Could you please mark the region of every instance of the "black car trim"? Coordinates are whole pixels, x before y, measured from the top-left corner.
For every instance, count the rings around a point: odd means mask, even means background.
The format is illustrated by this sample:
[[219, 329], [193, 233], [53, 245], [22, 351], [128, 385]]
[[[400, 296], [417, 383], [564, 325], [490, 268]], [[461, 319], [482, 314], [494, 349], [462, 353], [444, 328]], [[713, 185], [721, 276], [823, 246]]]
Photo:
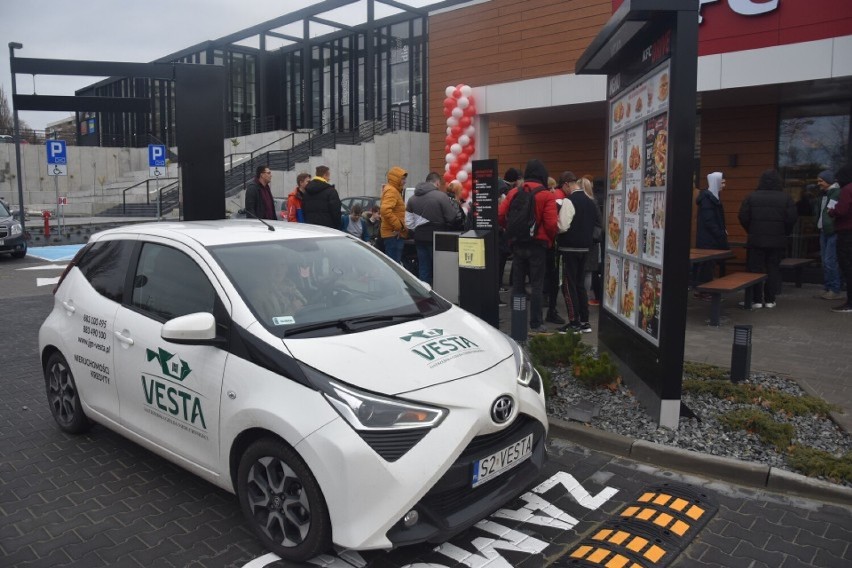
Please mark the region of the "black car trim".
[[232, 323], [231, 328], [229, 352], [235, 356], [245, 360], [310, 388], [314, 388], [306, 376], [297, 360], [272, 346], [264, 342], [242, 327]]

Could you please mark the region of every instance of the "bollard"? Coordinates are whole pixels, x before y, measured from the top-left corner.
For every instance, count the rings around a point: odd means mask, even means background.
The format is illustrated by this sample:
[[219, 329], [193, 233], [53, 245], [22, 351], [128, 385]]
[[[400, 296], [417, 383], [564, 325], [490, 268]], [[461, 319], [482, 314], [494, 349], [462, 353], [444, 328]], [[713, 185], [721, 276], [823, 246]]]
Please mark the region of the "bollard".
[[518, 342], [525, 342], [528, 337], [528, 320], [527, 299], [526, 294], [513, 294], [511, 301], [511, 337]]
[[747, 379], [750, 374], [750, 368], [752, 336], [752, 325], [735, 325], [732, 352], [730, 376], [732, 382], [740, 382]]
[[44, 223], [44, 227], [43, 232], [45, 238], [49, 238], [51, 233], [50, 232], [50, 226], [49, 222], [51, 215], [49, 211], [44, 210], [42, 214]]

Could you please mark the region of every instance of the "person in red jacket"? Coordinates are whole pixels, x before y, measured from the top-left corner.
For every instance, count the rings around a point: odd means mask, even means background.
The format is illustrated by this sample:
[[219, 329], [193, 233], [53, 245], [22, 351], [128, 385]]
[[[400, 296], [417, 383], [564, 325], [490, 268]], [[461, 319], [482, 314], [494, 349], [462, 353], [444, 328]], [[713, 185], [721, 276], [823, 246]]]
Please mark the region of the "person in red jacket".
[[544, 326], [542, 320], [542, 297], [545, 269], [546, 251], [553, 243], [557, 233], [557, 209], [554, 194], [546, 189], [548, 177], [547, 169], [541, 161], [534, 159], [527, 163], [523, 176], [524, 182], [521, 188], [512, 188], [501, 203], [498, 210], [498, 222], [501, 227], [507, 227], [507, 216], [512, 202], [519, 191], [534, 192], [535, 212], [535, 232], [531, 240], [519, 242], [511, 242], [513, 265], [512, 277], [513, 295], [525, 295], [525, 282], [528, 276], [531, 284], [530, 311], [530, 329], [534, 334], [549, 331]]
[[290, 222], [295, 222], [304, 223], [304, 218], [302, 208], [302, 200], [305, 188], [310, 180], [311, 176], [307, 173], [300, 173], [297, 177], [297, 187], [288, 195], [287, 202], [287, 220]]
[[832, 312], [843, 313], [852, 313], [852, 163], [847, 163], [836, 172], [835, 177], [841, 188], [837, 204], [827, 203], [828, 215], [834, 219], [834, 229], [837, 236], [837, 258], [840, 269], [846, 282], [846, 290], [847, 298], [845, 304], [832, 308]]

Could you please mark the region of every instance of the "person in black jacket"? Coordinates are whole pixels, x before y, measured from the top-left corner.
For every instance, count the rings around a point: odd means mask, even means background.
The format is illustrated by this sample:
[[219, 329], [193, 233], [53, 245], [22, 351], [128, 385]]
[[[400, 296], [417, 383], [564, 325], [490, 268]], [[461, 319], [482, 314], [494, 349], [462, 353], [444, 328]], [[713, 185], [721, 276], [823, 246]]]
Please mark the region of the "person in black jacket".
[[329, 183], [331, 169], [326, 166], [322, 165], [316, 167], [316, 176], [306, 185], [302, 202], [302, 208], [305, 222], [324, 226], [336, 229], [340, 229], [341, 207], [341, 202], [337, 191], [333, 185]]
[[[697, 212], [696, 235], [696, 248], [705, 249], [728, 250], [729, 245], [723, 206], [721, 202], [720, 193], [725, 187], [725, 180], [722, 172], [714, 172], [707, 175], [708, 188], [699, 192], [696, 200]], [[696, 282], [700, 284], [713, 280], [716, 262], [711, 261], [699, 264]]]
[[271, 171], [266, 165], [257, 167], [255, 178], [247, 185], [245, 196], [245, 209], [248, 216], [258, 219], [276, 220], [274, 202], [270, 187], [270, 183], [272, 176]]
[[783, 191], [781, 176], [774, 170], [767, 170], [761, 176], [756, 190], [748, 195], [741, 205], [738, 217], [741, 224], [748, 234], [747, 242], [748, 252], [748, 268], [750, 272], [766, 272], [769, 277], [766, 281], [754, 286], [753, 308], [772, 308], [776, 306], [775, 295], [780, 286], [780, 263], [790, 235], [797, 219], [796, 205], [790, 196]]

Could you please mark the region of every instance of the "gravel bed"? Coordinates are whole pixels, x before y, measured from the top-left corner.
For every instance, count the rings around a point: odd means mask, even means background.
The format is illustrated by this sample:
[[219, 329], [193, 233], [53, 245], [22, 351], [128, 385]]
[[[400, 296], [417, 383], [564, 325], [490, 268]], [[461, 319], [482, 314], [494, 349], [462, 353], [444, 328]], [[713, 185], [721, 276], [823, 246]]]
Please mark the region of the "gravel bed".
[[[735, 403], [708, 395], [683, 394], [682, 402], [699, 418], [680, 417], [678, 430], [658, 426], [642, 408], [630, 390], [622, 384], [614, 391], [605, 388], [590, 390], [583, 386], [571, 376], [568, 369], [552, 369], [552, 380], [557, 394], [548, 397], [547, 407], [549, 416], [569, 421], [576, 416], [576, 408], [594, 409], [595, 416], [588, 422], [592, 427], [634, 438], [708, 454], [760, 463], [790, 471], [796, 471], [773, 446], [764, 444], [757, 436], [743, 431], [727, 431], [719, 421], [718, 416], [729, 411], [754, 405]], [[792, 423], [796, 432], [793, 442], [832, 453], [838, 457], [852, 450], [852, 437], [829, 419], [813, 415], [786, 418], [775, 414], [775, 420]], [[806, 394], [794, 380], [770, 374], [753, 373], [746, 383], [799, 396]], [[852, 484], [842, 482], [846, 487]]]

